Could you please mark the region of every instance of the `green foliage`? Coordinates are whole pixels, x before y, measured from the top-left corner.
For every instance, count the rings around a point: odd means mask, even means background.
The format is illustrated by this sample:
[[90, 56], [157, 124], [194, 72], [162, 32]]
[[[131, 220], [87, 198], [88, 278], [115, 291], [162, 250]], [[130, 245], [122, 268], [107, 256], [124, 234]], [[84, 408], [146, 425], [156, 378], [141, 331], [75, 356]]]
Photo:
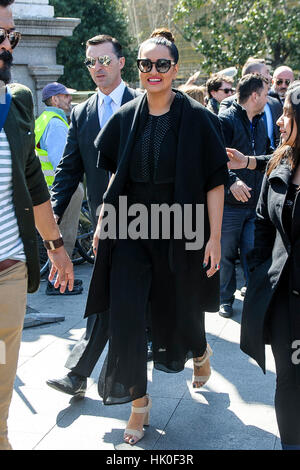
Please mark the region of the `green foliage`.
[[229, 66], [242, 66], [250, 56], [263, 57], [269, 60], [270, 64], [274, 68], [281, 64], [287, 64], [300, 71], [300, 10], [299, 1], [273, 0], [180, 0], [175, 9], [174, 21], [181, 28], [184, 38], [190, 41], [203, 58], [202, 67], [206, 72], [213, 72]]
[[79, 90], [91, 90], [95, 88], [95, 84], [92, 80], [88, 71], [84, 65], [85, 53], [85, 44], [88, 39], [99, 34], [108, 34], [117, 38], [122, 45], [126, 63], [122, 73], [124, 81], [133, 82], [137, 79], [137, 74], [135, 65], [136, 51], [133, 50], [132, 39], [128, 33], [128, 21], [126, 17], [122, 6], [120, 0], [50, 0], [49, 3], [55, 7], [55, 17], [80, 18], [81, 22], [74, 31], [72, 37], [63, 39], [59, 44], [57, 48], [57, 63], [64, 65], [64, 75], [58, 79], [59, 81], [69, 87]]

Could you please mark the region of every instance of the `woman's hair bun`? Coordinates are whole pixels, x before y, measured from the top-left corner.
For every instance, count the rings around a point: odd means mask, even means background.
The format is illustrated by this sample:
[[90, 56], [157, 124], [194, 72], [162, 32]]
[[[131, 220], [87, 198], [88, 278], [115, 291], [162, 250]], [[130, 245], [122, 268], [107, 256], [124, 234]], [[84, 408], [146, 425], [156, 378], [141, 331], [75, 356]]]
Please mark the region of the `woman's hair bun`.
[[156, 28], [151, 34], [150, 38], [159, 37], [163, 37], [169, 41], [173, 43], [175, 42], [175, 39], [171, 31], [165, 28]]

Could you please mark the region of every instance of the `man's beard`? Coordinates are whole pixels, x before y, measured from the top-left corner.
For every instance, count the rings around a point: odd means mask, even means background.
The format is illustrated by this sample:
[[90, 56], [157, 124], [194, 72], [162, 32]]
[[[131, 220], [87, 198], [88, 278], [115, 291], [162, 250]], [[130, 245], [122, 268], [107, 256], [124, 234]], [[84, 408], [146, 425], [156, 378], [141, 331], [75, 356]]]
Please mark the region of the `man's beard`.
[[0, 81], [5, 82], [3, 83], [8, 84], [11, 80], [11, 68], [13, 59], [12, 55], [9, 51], [5, 51], [0, 54], [0, 61], [2, 61], [2, 66], [0, 66]]
[[284, 99], [286, 94], [287, 88], [286, 88], [282, 90], [279, 90], [278, 92], [278, 96], [279, 94], [280, 98]]

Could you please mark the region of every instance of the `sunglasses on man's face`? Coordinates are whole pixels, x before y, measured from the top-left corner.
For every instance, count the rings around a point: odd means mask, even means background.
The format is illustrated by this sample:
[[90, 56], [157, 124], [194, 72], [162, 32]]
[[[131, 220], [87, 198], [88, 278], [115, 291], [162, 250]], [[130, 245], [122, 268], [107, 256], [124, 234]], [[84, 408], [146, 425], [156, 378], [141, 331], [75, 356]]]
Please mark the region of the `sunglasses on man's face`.
[[172, 65], [176, 65], [176, 63], [168, 59], [159, 59], [155, 62], [153, 62], [149, 59], [137, 59], [137, 63], [139, 70], [143, 73], [147, 73], [151, 72], [153, 65], [155, 65], [156, 71], [159, 73], [167, 73], [170, 69]]
[[220, 87], [219, 92], [220, 90], [224, 91], [225, 94], [232, 93], [235, 91], [231, 88], [223, 88], [225, 89], [221, 88]]
[[109, 66], [112, 60], [108, 55], [103, 55], [105, 56], [100, 56], [96, 58], [91, 57], [87, 57], [84, 62], [87, 67], [90, 68], [94, 68], [97, 61], [98, 61], [99, 64], [105, 66], [105, 67]]
[[19, 42], [21, 38], [21, 33], [17, 31], [10, 31], [3, 29], [5, 28], [0, 28], [0, 45], [5, 41], [6, 37], [7, 37], [9, 41], [12, 48], [15, 48]]
[[276, 81], [276, 85], [280, 86], [281, 85], [284, 83], [288, 86], [290, 85], [291, 81], [292, 80], [286, 79], [279, 79], [277, 80]]

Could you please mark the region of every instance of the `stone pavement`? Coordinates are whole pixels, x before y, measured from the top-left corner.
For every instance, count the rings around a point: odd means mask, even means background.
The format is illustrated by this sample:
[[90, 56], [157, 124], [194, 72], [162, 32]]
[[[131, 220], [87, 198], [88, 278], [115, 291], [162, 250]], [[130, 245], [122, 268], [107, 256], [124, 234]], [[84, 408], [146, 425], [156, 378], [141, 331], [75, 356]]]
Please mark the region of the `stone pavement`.
[[[149, 362], [149, 391], [153, 401], [149, 426], [144, 437], [134, 450], [194, 450], [198, 449], [215, 450], [281, 450], [273, 403], [275, 384], [274, 363], [269, 347], [267, 347], [267, 375], [263, 374], [259, 367], [240, 350], [239, 344], [242, 298], [237, 290], [234, 307], [236, 312], [232, 319], [223, 319], [216, 313], [206, 313], [207, 338], [214, 352], [211, 359], [212, 375], [206, 386], [196, 392], [191, 388], [192, 360], [187, 363], [184, 371], [177, 374], [167, 374], [153, 369]], [[97, 380], [104, 356], [99, 361], [88, 381], [87, 396], [82, 400], [78, 400], [49, 388], [45, 383], [46, 379], [61, 377], [68, 371], [64, 368], [65, 360], [76, 341], [83, 333], [86, 321], [82, 318], [92, 266], [86, 264], [75, 267], [76, 277], [84, 280], [84, 293], [76, 296], [54, 297], [45, 295], [45, 282], [41, 283], [39, 292], [28, 296], [28, 306], [42, 313], [62, 315], [65, 321], [24, 329], [17, 374], [9, 419], [9, 436], [14, 449], [19, 450], [133, 450], [131, 446], [122, 442], [123, 431], [130, 413], [130, 405], [104, 406], [97, 392]]]

